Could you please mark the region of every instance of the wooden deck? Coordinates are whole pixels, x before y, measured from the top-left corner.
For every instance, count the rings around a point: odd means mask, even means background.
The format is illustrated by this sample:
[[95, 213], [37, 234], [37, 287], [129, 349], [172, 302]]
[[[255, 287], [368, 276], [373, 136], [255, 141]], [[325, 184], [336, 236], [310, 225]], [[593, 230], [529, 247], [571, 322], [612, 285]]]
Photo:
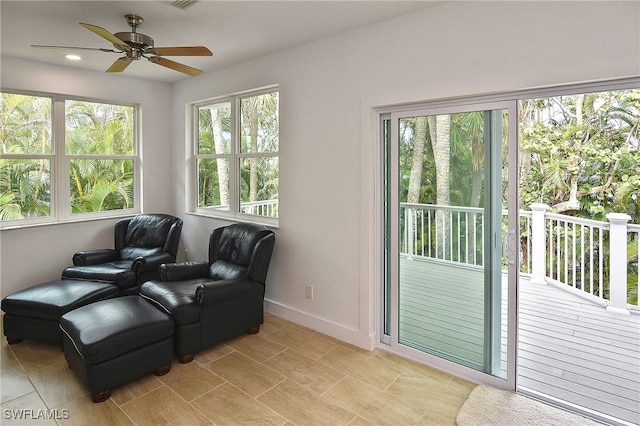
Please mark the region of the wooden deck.
[[[605, 309], [573, 294], [551, 286], [531, 284], [526, 278], [521, 278], [520, 286], [518, 364], [517, 387], [633, 424], [640, 424], [640, 317], [637, 313], [627, 316], [612, 314]], [[482, 289], [478, 271], [417, 260], [401, 259], [401, 290], [400, 299], [401, 325], [398, 338], [416, 347], [429, 347], [433, 354], [455, 352], [459, 357], [456, 361], [482, 370], [484, 336]], [[437, 286], [444, 282], [453, 283], [448, 286]], [[504, 369], [496, 374], [504, 375]]]

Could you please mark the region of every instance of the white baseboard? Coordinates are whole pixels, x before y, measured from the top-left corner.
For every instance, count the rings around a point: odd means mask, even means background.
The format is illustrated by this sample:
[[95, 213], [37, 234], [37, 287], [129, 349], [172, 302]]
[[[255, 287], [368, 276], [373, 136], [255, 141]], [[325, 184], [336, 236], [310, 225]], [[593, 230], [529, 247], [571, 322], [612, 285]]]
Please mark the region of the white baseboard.
[[359, 330], [344, 326], [285, 305], [265, 299], [264, 303], [265, 311], [274, 315], [321, 333], [358, 347], [368, 350], [375, 348], [375, 337]]

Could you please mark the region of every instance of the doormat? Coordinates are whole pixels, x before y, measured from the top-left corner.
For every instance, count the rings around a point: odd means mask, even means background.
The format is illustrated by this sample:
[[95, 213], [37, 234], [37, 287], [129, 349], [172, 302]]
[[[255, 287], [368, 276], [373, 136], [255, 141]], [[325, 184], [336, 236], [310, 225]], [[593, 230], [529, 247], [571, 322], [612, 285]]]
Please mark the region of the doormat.
[[456, 418], [456, 425], [461, 426], [504, 426], [525, 425], [530, 426], [534, 425], [545, 426], [595, 426], [600, 424], [590, 419], [515, 393], [484, 385], [479, 385], [472, 391], [467, 399], [463, 404]]

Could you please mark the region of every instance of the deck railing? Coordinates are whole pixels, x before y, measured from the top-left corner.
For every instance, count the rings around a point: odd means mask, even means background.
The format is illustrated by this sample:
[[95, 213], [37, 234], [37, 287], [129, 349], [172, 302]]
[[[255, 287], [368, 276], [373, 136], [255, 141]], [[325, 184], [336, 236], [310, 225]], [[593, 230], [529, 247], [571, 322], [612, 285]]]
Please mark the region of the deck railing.
[[[520, 257], [521, 273], [531, 275], [531, 282], [552, 283], [564, 286], [592, 300], [607, 306], [609, 310], [628, 313], [630, 307], [638, 308], [638, 254], [640, 247], [640, 225], [628, 224], [629, 216], [624, 214], [607, 214], [608, 223], [546, 212], [549, 206], [533, 204], [530, 211], [520, 211]], [[401, 225], [401, 253], [408, 256], [417, 256], [481, 267], [485, 262], [482, 244], [484, 237], [484, 210], [479, 208], [400, 203]], [[503, 229], [506, 236], [506, 212], [503, 212]], [[503, 253], [507, 252], [506, 238], [503, 245]], [[503, 258], [505, 269], [508, 261]]]
[[[277, 218], [279, 209], [279, 199], [271, 199], [273, 200], [268, 200], [249, 202], [241, 202], [240, 208], [240, 212], [244, 214], [260, 216], [266, 217]], [[218, 206], [211, 206], [207, 208], [211, 210], [229, 212], [229, 205], [220, 205]]]
[[248, 214], [266, 217], [270, 217], [274, 218], [278, 217], [279, 200], [275, 199], [276, 200], [269, 200], [249, 202], [241, 202], [241, 213]]
[[484, 253], [479, 248], [484, 237], [484, 218], [483, 209], [478, 208], [401, 203], [400, 212], [401, 220], [404, 225], [401, 241], [401, 253], [411, 256], [420, 256], [477, 266], [482, 266], [484, 262]]

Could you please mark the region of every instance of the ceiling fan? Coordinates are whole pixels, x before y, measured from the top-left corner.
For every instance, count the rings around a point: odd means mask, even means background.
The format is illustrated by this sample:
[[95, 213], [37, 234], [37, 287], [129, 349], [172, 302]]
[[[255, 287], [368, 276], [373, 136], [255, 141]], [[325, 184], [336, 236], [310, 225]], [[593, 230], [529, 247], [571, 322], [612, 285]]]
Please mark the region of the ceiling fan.
[[122, 72], [135, 60], [144, 58], [153, 63], [193, 76], [201, 74], [201, 70], [165, 58], [162, 56], [211, 56], [212, 52], [207, 48], [203, 46], [159, 47], [154, 47], [154, 40], [150, 37], [135, 31], [143, 23], [143, 17], [128, 13], [125, 17], [132, 28], [131, 32], [121, 32], [113, 34], [101, 27], [85, 23], [79, 23], [85, 28], [111, 42], [116, 49], [63, 46], [39, 45], [30, 45], [37, 48], [54, 48], [96, 50], [104, 52], [121, 53], [126, 55], [118, 58], [105, 72]]

